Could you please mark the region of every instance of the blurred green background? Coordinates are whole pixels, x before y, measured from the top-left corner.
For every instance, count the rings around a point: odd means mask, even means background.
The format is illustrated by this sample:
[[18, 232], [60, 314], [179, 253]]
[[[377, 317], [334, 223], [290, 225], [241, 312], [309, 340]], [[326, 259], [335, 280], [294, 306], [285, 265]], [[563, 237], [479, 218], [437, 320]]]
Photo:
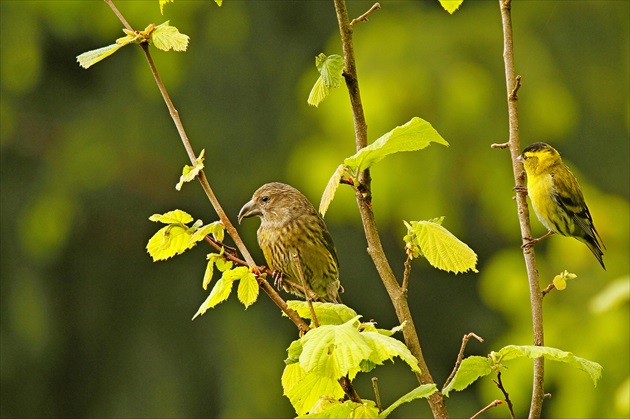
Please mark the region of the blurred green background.
[[[167, 262], [153, 263], [144, 249], [149, 238], [159, 227], [147, 218], [179, 207], [207, 223], [217, 218], [198, 184], [187, 184], [180, 193], [174, 189], [187, 157], [139, 48], [129, 46], [86, 71], [75, 62], [77, 54], [110, 44], [122, 34], [120, 23], [105, 3], [96, 1], [1, 1], [1, 417], [287, 417], [294, 413], [279, 384], [287, 349], [297, 330], [265, 296], [245, 311], [234, 297], [192, 322], [191, 318], [208, 294], [200, 288], [208, 249], [202, 245]], [[404, 220], [421, 220], [446, 215], [445, 226], [479, 253], [479, 274], [452, 275], [433, 270], [423, 260], [414, 261], [409, 296], [428, 364], [440, 387], [451, 371], [463, 334], [473, 331], [487, 340], [469, 343], [467, 354], [484, 355], [505, 345], [532, 343], [528, 291], [512, 188], [514, 183], [507, 151], [490, 149], [490, 144], [508, 140], [501, 23], [497, 1], [468, 1], [451, 17], [434, 1], [383, 1], [382, 8], [354, 29], [357, 65], [371, 141], [417, 115], [429, 121], [450, 144], [389, 158], [373, 168], [374, 210], [393, 269], [402, 275]], [[580, 181], [597, 227], [607, 247], [605, 272], [582, 243], [554, 236], [535, 247], [543, 287], [564, 268], [578, 275], [566, 291], [552, 293], [544, 302], [546, 343], [604, 365], [603, 378], [595, 389], [587, 375], [566, 365], [546, 363], [546, 390], [554, 395], [545, 405], [544, 417], [626, 417], [630, 414], [628, 281], [629, 263], [629, 1], [513, 1], [513, 16], [517, 73], [524, 76], [519, 105], [522, 144], [545, 140], [558, 148]], [[167, 20], [192, 38], [187, 53], [154, 52], [154, 58], [196, 150], [206, 149], [207, 175], [231, 220], [259, 185], [276, 179], [298, 187], [316, 204], [336, 165], [354, 152], [353, 128], [347, 92], [339, 88], [317, 110], [305, 102], [316, 77], [315, 55], [341, 53], [332, 1], [225, 1], [221, 9], [212, 1], [175, 1], [161, 17], [157, 0], [116, 2], [130, 23], [137, 29]], [[341, 261], [345, 303], [386, 329], [398, 324], [394, 312], [369, 257], [353, 193], [346, 187], [340, 189], [326, 216]], [[467, 417], [501, 395], [488, 378], [446, 400], [451, 417]], [[403, 362], [375, 369], [385, 406], [418, 384]], [[531, 388], [531, 362], [513, 361], [502, 376], [519, 415], [526, 415]], [[258, 262], [264, 261], [254, 239], [258, 223], [248, 219], [239, 229]], [[430, 416], [426, 402], [417, 401], [396, 410], [394, 417]], [[364, 398], [373, 398], [370, 376], [359, 376], [355, 386]], [[373, 3], [356, 1], [348, 4], [351, 17], [361, 15]], [[507, 417], [504, 406], [488, 412], [487, 417]], [[533, 219], [535, 234], [544, 234], [543, 226]]]

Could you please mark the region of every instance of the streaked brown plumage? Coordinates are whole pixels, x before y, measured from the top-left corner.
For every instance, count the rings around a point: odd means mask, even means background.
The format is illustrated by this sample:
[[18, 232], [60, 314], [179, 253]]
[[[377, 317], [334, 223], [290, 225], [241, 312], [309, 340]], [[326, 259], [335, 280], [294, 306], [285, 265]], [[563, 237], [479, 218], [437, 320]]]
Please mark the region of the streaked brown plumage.
[[[297, 254], [304, 279], [310, 289], [324, 301], [340, 303], [339, 293], [340, 287], [338, 261], [334, 244], [322, 218], [307, 198], [299, 191], [293, 187], [282, 183], [275, 182], [263, 185], [254, 193], [252, 199], [243, 206], [238, 216], [239, 224], [243, 218], [258, 216], [262, 219], [257, 234], [258, 242], [269, 268], [280, 273], [283, 278], [301, 285], [298, 267], [293, 256]], [[283, 287], [287, 291], [303, 297], [302, 291], [283, 283]]]

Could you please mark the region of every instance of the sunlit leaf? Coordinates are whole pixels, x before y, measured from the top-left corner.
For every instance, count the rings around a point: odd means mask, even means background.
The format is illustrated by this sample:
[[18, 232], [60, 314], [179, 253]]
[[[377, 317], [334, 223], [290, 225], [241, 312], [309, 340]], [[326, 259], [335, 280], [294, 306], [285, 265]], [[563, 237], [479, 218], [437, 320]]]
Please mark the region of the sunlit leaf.
[[419, 398], [426, 398], [438, 390], [435, 384], [424, 384], [417, 387], [397, 400], [385, 410], [379, 414], [379, 418], [384, 418], [388, 417], [391, 412], [402, 404], [410, 402]]
[[223, 277], [217, 281], [210, 294], [204, 302], [199, 308], [195, 315], [193, 316], [193, 320], [200, 315], [204, 314], [207, 310], [214, 307], [228, 298], [231, 292], [234, 281], [227, 280]]
[[197, 177], [199, 173], [204, 167], [204, 160], [205, 148], [201, 152], [194, 165], [192, 166], [185, 165], [183, 169], [182, 174], [180, 180], [176, 186], [176, 190], [181, 190], [183, 183], [192, 181]]
[[335, 195], [337, 189], [339, 185], [345, 171], [345, 167], [343, 164], [338, 166], [326, 186], [321, 199], [319, 207], [319, 211], [323, 218], [327, 210]]
[[174, 0], [159, 0], [160, 11], [162, 15], [163, 13], [164, 4], [165, 6], [167, 3], [174, 2]]
[[401, 152], [416, 151], [427, 147], [433, 142], [448, 146], [449, 145], [428, 122], [418, 117], [414, 117], [408, 122], [402, 126], [398, 126], [352, 156], [345, 159], [344, 164], [357, 172], [366, 169], [391, 154]]
[[489, 357], [471, 356], [462, 360], [460, 366], [452, 380], [442, 391], [445, 396], [449, 395], [450, 391], [462, 391], [478, 379], [491, 373], [495, 370], [493, 369], [494, 363]]
[[215, 239], [219, 241], [222, 241], [224, 234], [225, 227], [219, 220], [210, 224], [204, 226], [195, 231], [191, 238], [191, 240], [196, 242], [204, 239], [206, 235], [212, 234]]
[[169, 25], [169, 21], [155, 27], [151, 34], [151, 41], [156, 48], [165, 51], [172, 49], [175, 51], [186, 51], [190, 39], [186, 34], [181, 34], [177, 28]]
[[309, 105], [317, 107], [329, 94], [331, 88], [336, 88], [340, 86], [343, 79], [343, 71], [345, 64], [343, 57], [336, 55], [327, 56], [323, 53], [316, 56], [316, 66], [320, 74], [320, 75], [310, 92], [307, 102]]
[[464, 0], [439, 0], [442, 6], [448, 13], [452, 14], [460, 7]]
[[418, 246], [422, 254], [433, 267], [449, 272], [459, 273], [471, 270], [478, 273], [476, 268], [477, 258], [476, 253], [441, 225], [440, 223], [432, 221], [412, 221], [406, 225], [411, 226], [413, 230], [407, 235], [414, 244]]
[[157, 231], [149, 241], [146, 248], [154, 261], [165, 260], [178, 254], [180, 254], [196, 245], [196, 242], [190, 242], [190, 238], [193, 234], [188, 227], [182, 224], [170, 224]]
[[248, 273], [240, 278], [237, 294], [239, 300], [243, 303], [246, 308], [248, 307], [256, 301], [259, 294], [259, 285], [254, 274], [252, 272], [248, 272]]
[[116, 43], [98, 49], [85, 52], [76, 57], [78, 62], [80, 66], [86, 69], [98, 62], [111, 55], [124, 46], [120, 44]]
[[532, 359], [542, 357], [549, 360], [566, 363], [575, 367], [587, 373], [596, 387], [598, 381], [601, 377], [603, 367], [595, 362], [578, 357], [571, 353], [553, 347], [537, 346], [520, 346], [510, 345], [503, 348], [499, 351], [491, 354], [495, 360], [501, 362], [526, 357]]
[[193, 217], [184, 211], [178, 209], [162, 214], [155, 214], [148, 218], [151, 221], [158, 222], [166, 224], [173, 224], [180, 223], [184, 224], [189, 223], [193, 221]]
[[[352, 319], [356, 318], [357, 314], [354, 310], [342, 304], [325, 303], [317, 302], [312, 302], [319, 324], [322, 325], [340, 325]], [[306, 301], [290, 300], [286, 302], [290, 308], [296, 311], [301, 318], [306, 319], [311, 319], [311, 312], [307, 302]]]
[[378, 365], [382, 365], [387, 360], [393, 360], [394, 357], [399, 357], [409, 365], [413, 371], [419, 373], [421, 372], [418, 366], [418, 361], [411, 353], [404, 343], [394, 338], [378, 332], [373, 332], [362, 332], [361, 335], [372, 350], [368, 359], [372, 362]]
[[318, 107], [318, 105], [326, 99], [329, 94], [330, 90], [325, 84], [322, 77], [320, 76], [315, 83], [312, 88], [307, 99], [307, 103], [312, 106]]
[[341, 399], [344, 395], [343, 390], [336, 379], [328, 377], [321, 376], [315, 373], [306, 373], [302, 367], [297, 363], [286, 365], [282, 378], [284, 393], [289, 399], [297, 414], [299, 415], [306, 414], [311, 408], [322, 397], [329, 397], [333, 399]]

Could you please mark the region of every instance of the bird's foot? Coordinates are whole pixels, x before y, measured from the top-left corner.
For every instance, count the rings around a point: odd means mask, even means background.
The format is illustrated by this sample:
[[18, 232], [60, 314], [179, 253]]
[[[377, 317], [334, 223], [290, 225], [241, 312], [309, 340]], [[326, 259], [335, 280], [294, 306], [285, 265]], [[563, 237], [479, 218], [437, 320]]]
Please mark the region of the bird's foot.
[[283, 285], [284, 274], [281, 271], [275, 270], [272, 273], [272, 277], [274, 280], [274, 285], [278, 290], [282, 289]]
[[523, 249], [527, 249], [546, 238], [554, 233], [553, 231], [548, 231], [546, 234], [538, 238], [534, 239], [529, 238], [525, 238], [523, 239], [528, 241], [522, 245], [521, 248]]
[[526, 195], [528, 194], [528, 190], [526, 186], [525, 186], [518, 185], [513, 188], [514, 191], [523, 193]]

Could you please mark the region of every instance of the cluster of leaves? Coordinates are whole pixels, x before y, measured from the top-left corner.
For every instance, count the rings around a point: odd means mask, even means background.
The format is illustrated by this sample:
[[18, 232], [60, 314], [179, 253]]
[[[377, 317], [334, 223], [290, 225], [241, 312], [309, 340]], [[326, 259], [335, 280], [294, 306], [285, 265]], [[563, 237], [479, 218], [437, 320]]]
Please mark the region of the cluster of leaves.
[[[398, 357], [408, 364], [412, 371], [420, 372], [416, 359], [402, 342], [391, 336], [404, 326], [400, 326], [389, 330], [376, 328], [374, 322], [363, 323], [359, 321], [360, 315], [346, 305], [327, 303], [312, 303], [320, 326], [311, 330], [301, 338], [292, 342], [288, 349], [288, 356], [282, 378], [284, 393], [289, 399], [298, 414], [319, 417], [377, 417], [380, 412], [373, 401], [366, 400], [361, 404], [350, 401], [341, 402], [344, 393], [338, 381], [343, 377], [353, 380], [359, 372], [369, 372], [386, 361]], [[387, 410], [381, 412], [380, 417], [386, 417], [396, 406], [420, 397], [427, 397], [438, 389], [434, 385], [425, 385], [404, 396]], [[310, 320], [312, 315], [307, 303], [302, 301], [288, 301], [289, 307], [297, 311], [302, 318]]]
[[463, 360], [457, 372], [450, 383], [448, 383], [442, 391], [444, 395], [448, 396], [451, 391], [460, 391], [466, 388], [478, 379], [494, 372], [499, 373], [504, 367], [503, 362], [509, 361], [522, 358], [528, 358], [533, 359], [543, 357], [548, 360], [566, 363], [575, 367], [585, 372], [589, 375], [595, 386], [601, 377], [602, 367], [600, 364], [578, 357], [571, 353], [553, 347], [537, 346], [521, 346], [509, 345], [496, 352], [491, 352], [487, 357], [473, 356], [468, 357]]
[[[193, 221], [193, 217], [181, 210], [176, 210], [163, 214], [153, 214], [149, 220], [167, 224], [151, 237], [146, 248], [154, 261], [165, 260], [192, 248], [209, 234], [218, 242], [222, 242], [224, 235], [224, 225], [219, 221], [204, 225], [202, 221], [198, 220], [190, 226], [188, 224]], [[257, 300], [259, 292], [259, 285], [255, 275], [246, 266], [234, 267], [232, 262], [226, 259], [223, 246], [219, 253], [211, 253], [206, 256], [208, 261], [202, 284], [205, 290], [211, 281], [215, 267], [223, 274], [213, 288], [210, 294], [198, 310], [193, 319], [220, 303], [229, 297], [234, 281], [239, 281], [237, 294], [240, 301], [247, 307]]]

